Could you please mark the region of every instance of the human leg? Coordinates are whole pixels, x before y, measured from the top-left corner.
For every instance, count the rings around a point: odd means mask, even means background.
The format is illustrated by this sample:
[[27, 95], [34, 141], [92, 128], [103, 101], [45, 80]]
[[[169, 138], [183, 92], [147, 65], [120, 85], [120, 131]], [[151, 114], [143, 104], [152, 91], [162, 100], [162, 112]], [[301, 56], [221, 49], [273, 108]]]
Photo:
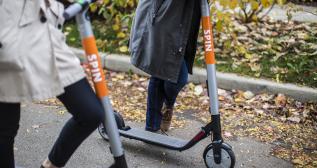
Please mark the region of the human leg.
[[13, 168], [15, 167], [14, 162], [14, 149], [13, 151], [14, 145], [14, 139], [17, 134], [18, 128], [19, 128], [20, 112], [20, 103], [1, 103], [0, 101], [0, 167], [3, 168]]
[[149, 82], [148, 91], [147, 103], [146, 122], [146, 127], [145, 129], [149, 131], [156, 131], [160, 129], [160, 124], [162, 116], [161, 114], [161, 110], [164, 100], [164, 80], [154, 77], [151, 77]]
[[68, 111], [72, 114], [72, 118], [67, 121], [60, 134], [58, 138], [50, 152], [48, 158], [54, 166], [63, 167], [78, 147], [98, 126], [104, 119], [104, 111], [102, 105], [100, 101], [95, 94], [86, 79], [83, 79], [65, 88], [65, 93], [57, 97], [65, 106]]
[[168, 81], [164, 81], [164, 87], [165, 101], [165, 105], [168, 107], [173, 107], [176, 101], [176, 99], [179, 93], [182, 89], [187, 83], [188, 79], [188, 72], [187, 68], [186, 63], [187, 62], [183, 61], [179, 75], [177, 83], [175, 83]]
[[173, 114], [173, 110], [176, 99], [178, 95], [181, 90], [186, 84], [188, 80], [188, 72], [187, 68], [186, 63], [187, 62], [183, 61], [179, 75], [177, 83], [173, 83], [168, 81], [164, 81], [164, 89], [165, 105], [162, 111], [163, 114], [161, 124], [161, 128], [163, 131], [167, 131], [169, 128], [170, 127]]

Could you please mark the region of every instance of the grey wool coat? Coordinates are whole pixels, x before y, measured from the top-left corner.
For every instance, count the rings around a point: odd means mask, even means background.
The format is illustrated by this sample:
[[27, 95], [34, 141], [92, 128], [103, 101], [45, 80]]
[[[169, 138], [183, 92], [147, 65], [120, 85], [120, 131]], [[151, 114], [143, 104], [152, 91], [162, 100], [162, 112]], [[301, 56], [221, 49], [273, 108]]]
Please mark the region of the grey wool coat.
[[139, 0], [131, 31], [130, 42], [129, 48], [131, 53], [131, 63], [138, 68], [155, 77], [173, 82], [177, 82], [181, 66], [183, 60], [185, 60], [189, 73], [192, 73], [192, 69], [196, 50], [197, 40], [200, 24], [200, 18], [201, 14], [200, 9], [200, 0]]

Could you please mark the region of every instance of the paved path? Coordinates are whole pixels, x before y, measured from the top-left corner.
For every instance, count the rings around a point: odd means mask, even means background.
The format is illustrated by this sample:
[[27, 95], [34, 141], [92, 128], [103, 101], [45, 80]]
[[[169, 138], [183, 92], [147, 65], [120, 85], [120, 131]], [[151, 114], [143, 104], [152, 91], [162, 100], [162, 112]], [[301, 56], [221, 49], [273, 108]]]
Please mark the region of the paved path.
[[[295, 5], [296, 10], [297, 9], [301, 9], [297, 12], [291, 12], [292, 16], [293, 16], [291, 20], [295, 21], [306, 22], [317, 22], [317, 15], [313, 15], [316, 14], [317, 14], [317, 7], [313, 7], [300, 5]], [[287, 10], [286, 8], [282, 8], [282, 6], [276, 5], [275, 5], [268, 15], [269, 16], [276, 20], [286, 20], [288, 19], [287, 14]], [[221, 10], [222, 9], [223, 9], [219, 3], [220, 2], [216, 2], [216, 7]], [[262, 12], [264, 15], [268, 9], [267, 9]], [[234, 9], [237, 11], [239, 11], [239, 9]], [[315, 14], [312, 14], [313, 13]]]
[[[317, 15], [311, 14], [313, 13], [317, 14], [317, 8], [315, 7], [311, 7], [296, 5], [297, 7], [302, 9], [304, 11], [292, 12], [292, 20], [296, 21], [305, 22], [313, 22], [317, 23]], [[273, 19], [280, 20], [287, 20], [287, 11], [279, 6], [277, 5], [275, 5], [275, 6], [269, 14], [269, 16], [273, 18]], [[308, 12], [305, 12], [306, 11]]]
[[[15, 150], [17, 164], [29, 168], [37, 168], [46, 156], [57, 135], [63, 124], [70, 116], [66, 113], [62, 115], [57, 112], [65, 109], [61, 107], [51, 107], [35, 104], [23, 105], [20, 131], [17, 137]], [[126, 151], [127, 160], [130, 168], [201, 168], [205, 167], [203, 162], [202, 155], [204, 149], [209, 143], [208, 138], [194, 147], [182, 153], [152, 146], [138, 141], [124, 139], [123, 144]], [[236, 155], [237, 161], [236, 167], [257, 168], [289, 168], [293, 166], [290, 163], [272, 156], [269, 153], [272, 146], [268, 144], [261, 143], [249, 138], [238, 138], [238, 140], [229, 142], [233, 147]], [[96, 131], [82, 145], [69, 162], [66, 167], [69, 168], [107, 168], [112, 162], [112, 156], [109, 151], [109, 145], [101, 138]], [[188, 122], [185, 129], [176, 129], [169, 134], [174, 135], [185, 139], [189, 139], [201, 127], [201, 123], [192, 120]], [[143, 123], [129, 123], [130, 126], [142, 127]]]

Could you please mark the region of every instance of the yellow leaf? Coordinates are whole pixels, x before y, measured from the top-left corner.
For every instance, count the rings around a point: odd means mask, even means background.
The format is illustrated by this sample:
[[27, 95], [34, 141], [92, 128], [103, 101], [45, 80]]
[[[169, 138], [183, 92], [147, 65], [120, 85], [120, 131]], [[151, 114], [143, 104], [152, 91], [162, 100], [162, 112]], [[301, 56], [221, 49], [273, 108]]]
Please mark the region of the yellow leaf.
[[300, 165], [304, 165], [304, 162], [302, 160], [298, 159], [294, 159], [291, 161], [295, 164]]
[[224, 16], [224, 13], [220, 11], [217, 11], [216, 15], [217, 14], [218, 21], [221, 20], [223, 20]]
[[270, 4], [269, 0], [261, 0], [261, 2], [264, 8], [266, 8], [270, 6]]
[[68, 26], [65, 28], [65, 30], [70, 32], [71, 30], [72, 32], [72, 27]]
[[103, 0], [104, 5], [105, 4], [107, 4], [111, 1], [109, 0]]
[[276, 82], [279, 83], [280, 83], [280, 74], [276, 74]]
[[282, 5], [286, 3], [286, 0], [277, 0], [277, 3], [280, 5]]
[[245, 58], [250, 59], [254, 57], [250, 54], [248, 53], [247, 53], [244, 54]]
[[245, 102], [245, 100], [241, 98], [236, 98], [233, 100], [237, 103], [241, 103]]
[[117, 38], [125, 38], [126, 36], [126, 34], [122, 32], [120, 32], [117, 34]]
[[119, 48], [119, 51], [124, 53], [127, 52], [128, 52], [128, 47], [127, 46], [123, 46]]
[[90, 9], [92, 12], [96, 12], [98, 8], [96, 4], [94, 3], [90, 5]]
[[225, 7], [229, 6], [230, 2], [230, 0], [221, 0], [220, 3], [221, 6]]
[[124, 78], [126, 77], [122, 74], [119, 74], [115, 77], [118, 78], [120, 80], [126, 79]]
[[135, 4], [134, 0], [128, 0], [127, 4], [131, 7], [134, 7], [135, 5]]
[[[247, 50], [242, 46], [237, 46], [237, 51], [238, 49], [239, 53], [243, 54], [247, 54]], [[246, 55], [246, 57], [247, 57], [247, 56]]]
[[257, 20], [258, 22], [258, 18], [257, 15], [253, 15], [252, 20], [256, 22]]
[[231, 48], [232, 44], [231, 46], [232, 42], [233, 41], [227, 40], [224, 42], [225, 49], [226, 47], [227, 49]]
[[235, 9], [236, 8], [238, 4], [238, 0], [231, 0], [229, 5], [230, 9]]
[[190, 89], [190, 90], [194, 90], [195, 89], [195, 85], [193, 83], [189, 83], [188, 86]]
[[259, 6], [259, 3], [257, 1], [253, 0], [251, 2], [251, 6], [252, 10], [257, 10]]
[[220, 32], [222, 30], [223, 26], [222, 21], [221, 22], [220, 20], [216, 22], [216, 30]]
[[118, 31], [120, 28], [120, 26], [116, 24], [112, 26], [112, 28], [114, 31]]

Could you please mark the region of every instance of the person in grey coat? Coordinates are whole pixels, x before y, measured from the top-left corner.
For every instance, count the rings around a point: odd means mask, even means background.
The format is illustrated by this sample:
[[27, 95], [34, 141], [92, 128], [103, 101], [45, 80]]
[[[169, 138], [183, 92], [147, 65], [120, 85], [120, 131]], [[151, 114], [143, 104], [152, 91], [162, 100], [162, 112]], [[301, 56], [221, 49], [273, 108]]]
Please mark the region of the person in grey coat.
[[154, 132], [161, 129], [165, 131], [169, 129], [172, 117], [174, 105], [178, 94], [187, 82], [188, 73], [192, 73], [192, 69], [195, 55], [200, 22], [200, 1], [194, 0], [140, 0], [137, 8], [131, 31], [130, 44], [129, 48], [131, 53], [131, 63], [138, 68], [151, 75], [148, 88], [146, 123], [146, 130]]

